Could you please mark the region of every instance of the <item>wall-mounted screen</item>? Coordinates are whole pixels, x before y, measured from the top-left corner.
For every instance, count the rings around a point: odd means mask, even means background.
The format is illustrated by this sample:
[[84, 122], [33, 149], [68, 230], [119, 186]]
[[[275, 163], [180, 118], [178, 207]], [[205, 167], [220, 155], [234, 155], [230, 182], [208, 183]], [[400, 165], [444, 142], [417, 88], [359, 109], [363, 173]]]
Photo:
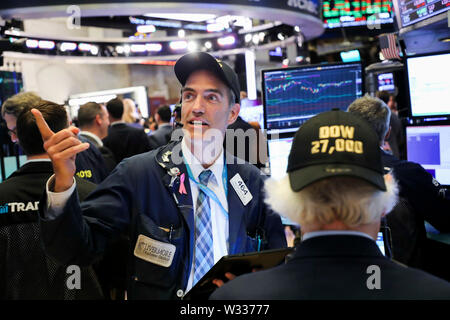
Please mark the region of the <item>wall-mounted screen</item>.
[[328, 28], [353, 27], [358, 26], [366, 26], [376, 28], [380, 25], [383, 24], [393, 23], [392, 1], [390, 0], [342, 0], [325, 0], [323, 3], [323, 12], [324, 26]]
[[398, 9], [402, 27], [406, 27], [427, 19], [449, 10], [450, 6], [450, 0], [398, 0]]

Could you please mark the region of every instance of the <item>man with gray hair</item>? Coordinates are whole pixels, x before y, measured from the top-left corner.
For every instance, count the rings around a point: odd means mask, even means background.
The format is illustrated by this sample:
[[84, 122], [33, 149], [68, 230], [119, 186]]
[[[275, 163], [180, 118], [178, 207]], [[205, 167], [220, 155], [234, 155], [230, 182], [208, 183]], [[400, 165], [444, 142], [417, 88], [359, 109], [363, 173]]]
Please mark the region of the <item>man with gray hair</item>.
[[[410, 266], [423, 269], [429, 272], [435, 273], [432, 268], [434, 264], [440, 264], [436, 260], [441, 260], [442, 257], [433, 258], [427, 251], [431, 246], [439, 244], [427, 239], [424, 220], [428, 222], [441, 232], [450, 232], [450, 196], [434, 177], [417, 163], [401, 160], [383, 150], [382, 155], [383, 166], [389, 170], [392, 169], [399, 186], [400, 202], [387, 217], [387, 225], [391, 228], [393, 247], [393, 258], [398, 261]], [[381, 99], [371, 97], [367, 95], [354, 101], [348, 108], [348, 112], [356, 114], [368, 121], [377, 133], [380, 149], [389, 134], [391, 110]], [[437, 274], [448, 279], [448, 271], [446, 275]]]
[[39, 96], [32, 92], [23, 92], [15, 95], [7, 99], [3, 104], [1, 110], [1, 116], [5, 121], [7, 125], [9, 135], [13, 143], [17, 143], [18, 141], [16, 126], [17, 119], [20, 113], [27, 107], [31, 107], [41, 100]]
[[380, 219], [395, 206], [397, 195], [397, 185], [391, 174], [384, 174], [377, 136], [365, 120], [347, 112], [333, 110], [319, 115], [304, 123], [295, 135], [288, 161], [287, 176], [280, 180], [269, 179], [266, 183], [266, 202], [275, 210], [301, 226], [303, 237], [293, 256], [286, 264], [270, 269], [240, 276], [226, 283], [212, 294], [211, 299], [265, 300], [270, 299], [294, 300], [303, 299], [446, 299], [450, 299], [450, 284], [442, 280], [418, 270], [405, 268], [384, 257], [375, 241], [380, 228]]

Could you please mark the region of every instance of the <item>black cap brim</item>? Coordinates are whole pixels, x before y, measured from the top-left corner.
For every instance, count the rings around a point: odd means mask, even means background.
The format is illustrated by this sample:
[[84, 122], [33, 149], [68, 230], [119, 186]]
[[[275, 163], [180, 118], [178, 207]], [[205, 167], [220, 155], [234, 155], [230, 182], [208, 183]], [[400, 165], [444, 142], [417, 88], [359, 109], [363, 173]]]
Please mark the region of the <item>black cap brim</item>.
[[207, 53], [203, 52], [194, 52], [196, 53], [187, 54], [178, 59], [174, 67], [174, 71], [177, 78], [183, 87], [193, 71], [203, 70], [207, 70], [211, 72], [217, 76], [232, 90], [235, 95], [236, 99], [236, 103], [240, 103], [240, 89], [236, 87], [236, 84], [233, 84], [228, 78], [220, 64], [213, 56]]
[[327, 164], [323, 164], [319, 165], [315, 165], [288, 172], [291, 189], [295, 192], [299, 191], [311, 184], [325, 178], [337, 176], [346, 176], [358, 178], [366, 181], [381, 191], [386, 191], [386, 187], [383, 175], [380, 173], [373, 170], [358, 166], [351, 165]]

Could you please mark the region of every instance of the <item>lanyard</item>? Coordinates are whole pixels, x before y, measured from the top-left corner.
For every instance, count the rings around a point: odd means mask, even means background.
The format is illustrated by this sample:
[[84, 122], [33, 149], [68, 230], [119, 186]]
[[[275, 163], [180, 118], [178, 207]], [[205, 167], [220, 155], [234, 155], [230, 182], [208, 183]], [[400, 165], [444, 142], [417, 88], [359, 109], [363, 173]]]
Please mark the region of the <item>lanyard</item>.
[[[194, 177], [188, 164], [186, 160], [183, 155], [183, 157], [189, 178], [191, 180], [196, 184], [198, 188], [202, 190], [208, 197], [217, 203], [224, 214], [228, 219], [228, 213], [223, 206], [215, 193], [210, 189], [206, 186], [198, 182]], [[227, 183], [227, 167], [225, 162], [224, 161], [224, 166], [222, 174], [222, 181], [225, 193], [226, 199], [227, 197], [228, 190]]]

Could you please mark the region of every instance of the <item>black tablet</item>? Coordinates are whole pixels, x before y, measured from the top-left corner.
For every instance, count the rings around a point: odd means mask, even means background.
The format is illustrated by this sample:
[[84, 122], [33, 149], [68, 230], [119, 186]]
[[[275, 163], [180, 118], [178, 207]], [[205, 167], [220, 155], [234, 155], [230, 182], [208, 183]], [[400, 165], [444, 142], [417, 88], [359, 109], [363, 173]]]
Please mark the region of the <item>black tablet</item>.
[[285, 262], [285, 257], [295, 249], [293, 248], [283, 248], [281, 249], [276, 249], [232, 255], [228, 255], [221, 258], [196, 284], [183, 298], [185, 300], [208, 300], [209, 295], [218, 287], [212, 283], [212, 279], [221, 279], [225, 281], [229, 280], [225, 277], [225, 273], [229, 272], [237, 276], [247, 273], [250, 273], [254, 269], [264, 270], [281, 264]]

